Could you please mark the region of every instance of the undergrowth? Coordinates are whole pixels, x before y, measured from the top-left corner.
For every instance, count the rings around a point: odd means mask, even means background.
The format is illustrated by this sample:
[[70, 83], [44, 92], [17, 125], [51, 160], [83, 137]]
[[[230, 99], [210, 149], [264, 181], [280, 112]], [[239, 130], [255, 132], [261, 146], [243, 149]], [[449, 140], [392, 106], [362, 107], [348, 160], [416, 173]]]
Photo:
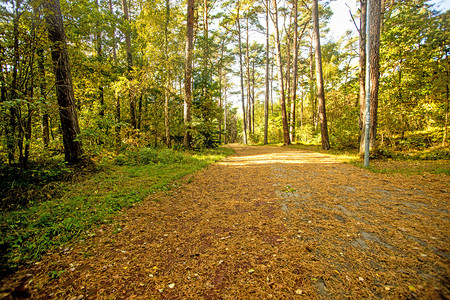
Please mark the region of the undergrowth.
[[144, 148], [133, 152], [129, 151], [102, 165], [100, 170], [85, 177], [77, 182], [57, 181], [50, 184], [61, 189], [60, 195], [40, 202], [28, 201], [29, 205], [21, 209], [9, 210], [3, 210], [0, 214], [0, 255], [1, 278], [23, 264], [36, 261], [44, 253], [67, 242], [75, 237], [86, 234], [91, 227], [112, 221], [115, 215], [125, 208], [129, 207], [159, 191], [169, 190], [178, 185], [177, 181], [186, 175], [194, 172], [232, 153], [232, 149], [222, 148], [193, 153], [177, 152], [169, 149], [159, 150]]

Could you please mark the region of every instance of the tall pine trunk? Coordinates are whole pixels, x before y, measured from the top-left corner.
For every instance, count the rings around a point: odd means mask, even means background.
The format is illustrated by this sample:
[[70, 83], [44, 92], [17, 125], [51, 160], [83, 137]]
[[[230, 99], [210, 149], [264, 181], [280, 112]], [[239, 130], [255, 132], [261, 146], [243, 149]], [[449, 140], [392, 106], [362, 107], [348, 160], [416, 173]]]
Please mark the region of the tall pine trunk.
[[249, 17], [247, 14], [246, 21], [246, 64], [247, 84], [247, 119], [248, 125], [247, 123], [248, 132], [251, 133], [252, 131], [252, 126], [251, 103], [251, 99], [250, 68], [250, 62], [249, 35]]
[[360, 17], [359, 40], [359, 97], [359, 105], [360, 109], [359, 114], [360, 143], [359, 154], [363, 155], [365, 147], [365, 138], [364, 140], [365, 132], [364, 120], [365, 118], [365, 83], [366, 61], [366, 18], [367, 0], [360, 0]]
[[185, 66], [185, 86], [184, 109], [184, 147], [188, 149], [191, 148], [191, 143], [192, 137], [191, 133], [192, 125], [191, 123], [192, 119], [191, 113], [192, 103], [192, 70], [193, 48], [193, 40], [194, 18], [194, 0], [188, 0], [187, 7], [187, 26], [186, 37]]
[[170, 94], [171, 76], [169, 60], [169, 33], [170, 11], [170, 1], [166, 0], [166, 9], [165, 36], [165, 40], [164, 57], [166, 65], [166, 85], [165, 90], [164, 113], [165, 137], [165, 143], [167, 147], [171, 147], [170, 127], [169, 118], [169, 102]]
[[239, 56], [240, 74], [241, 96], [243, 115], [243, 119], [244, 133], [243, 131], [244, 137], [244, 144], [247, 144], [247, 122], [246, 115], [245, 100], [243, 74], [242, 49], [241, 36], [240, 15], [240, 1], [238, 0], [237, 3], [237, 16], [238, 38]]
[[[126, 55], [127, 60], [128, 78], [130, 80], [132, 79], [131, 74], [133, 67], [133, 59], [131, 41], [131, 31], [129, 21], [129, 16], [128, 5], [127, 0], [122, 0], [123, 12], [123, 17], [126, 23], [125, 33]], [[136, 98], [133, 92], [131, 91], [129, 92], [130, 104], [130, 122], [133, 129], [137, 129], [136, 106]]]
[[[96, 21], [95, 27], [96, 43], [97, 60], [101, 63], [103, 62], [103, 60], [102, 37], [100, 25], [100, 21]], [[105, 115], [105, 111], [104, 94], [104, 88], [101, 82], [99, 82], [99, 98], [100, 108], [99, 115], [102, 119]], [[96, 0], [95, 4], [96, 8], [98, 14], [100, 14], [99, 5], [99, 0]], [[100, 128], [104, 127], [101, 123]]]
[[17, 138], [16, 133], [18, 112], [14, 102], [18, 96], [18, 72], [20, 55], [19, 50], [19, 17], [20, 19], [19, 8], [20, 3], [18, 0], [14, 3], [15, 7], [15, 11], [13, 21], [13, 32], [14, 36], [13, 49], [12, 81], [11, 84], [10, 101], [14, 101], [10, 107], [9, 112], [9, 126], [7, 126], [6, 135], [7, 139], [8, 159], [10, 165], [14, 163], [15, 158], [15, 154], [17, 142]]
[[266, 0], [266, 53], [265, 76], [265, 90], [264, 113], [264, 145], [268, 144], [268, 125], [269, 105], [269, 92], [270, 94], [269, 85], [269, 55], [270, 51], [269, 44], [269, 0]]
[[381, 18], [381, 0], [371, 0], [370, 15], [371, 22], [370, 27], [370, 34], [371, 38], [370, 49], [370, 79], [371, 83], [370, 88], [370, 142], [369, 142], [371, 150], [376, 150], [377, 146], [376, 141], [377, 132], [378, 114], [377, 115], [378, 107], [378, 101], [379, 79], [380, 74], [379, 69], [379, 56], [380, 40]]
[[319, 22], [318, 11], [318, 0], [313, 0], [312, 13], [313, 20], [314, 26], [314, 37], [315, 51], [316, 73], [316, 78], [318, 95], [319, 109], [319, 118], [321, 129], [321, 135], [322, 149], [327, 150], [330, 148], [328, 134], [326, 112], [323, 77], [322, 66], [321, 50], [320, 41]]
[[276, 0], [271, 0], [274, 8], [274, 21], [276, 45], [276, 52], [277, 58], [279, 83], [280, 93], [280, 100], [282, 117], [283, 131], [284, 145], [286, 146], [291, 144], [289, 136], [287, 117], [286, 109], [285, 94], [283, 78], [283, 68], [281, 50], [281, 44], [278, 27], [278, 13], [277, 4]]
[[46, 15], [45, 17], [48, 28], [48, 34], [51, 42], [52, 54], [52, 59], [54, 68], [56, 92], [63, 135], [63, 141], [65, 152], [65, 160], [71, 164], [80, 162], [83, 153], [81, 141], [77, 139], [80, 132], [76, 110], [74, 104], [74, 96], [71, 73], [67, 48], [66, 38], [64, 30], [59, 0], [44, 0], [42, 3]]
[[44, 54], [44, 52], [42, 48], [37, 50], [37, 60], [39, 72], [40, 79], [39, 83], [40, 91], [40, 96], [43, 100], [44, 106], [45, 104], [42, 114], [42, 136], [45, 149], [48, 148], [50, 139], [49, 122], [49, 117], [47, 105], [46, 93], [45, 88], [46, 84], [45, 79]]
[[293, 49], [293, 66], [292, 89], [291, 105], [290, 114], [290, 128], [289, 133], [291, 142], [294, 142], [295, 138], [295, 126], [296, 104], [296, 96], [298, 80], [298, 44], [297, 46], [298, 38], [298, 0], [293, 0], [294, 12], [294, 26]]
[[313, 33], [311, 30], [311, 41], [309, 55], [309, 95], [312, 113], [311, 115], [312, 119], [311, 118], [314, 134], [317, 128], [317, 114], [316, 116], [317, 110], [316, 112], [317, 107], [316, 103], [315, 86], [314, 81], [315, 77], [314, 72], [314, 62], [313, 43]]

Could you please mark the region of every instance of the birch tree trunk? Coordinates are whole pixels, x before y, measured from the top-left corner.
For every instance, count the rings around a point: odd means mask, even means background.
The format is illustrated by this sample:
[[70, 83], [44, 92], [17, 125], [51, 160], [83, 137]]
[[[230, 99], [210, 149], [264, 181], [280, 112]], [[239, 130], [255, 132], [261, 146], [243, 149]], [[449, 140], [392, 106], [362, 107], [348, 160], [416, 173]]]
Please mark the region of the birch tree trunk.
[[318, 97], [319, 107], [319, 118], [321, 129], [321, 135], [322, 149], [327, 150], [330, 148], [328, 134], [325, 103], [324, 86], [322, 68], [322, 63], [320, 41], [319, 23], [318, 12], [318, 0], [313, 0], [312, 13], [313, 17], [314, 29], [315, 58], [316, 64], [316, 77]]

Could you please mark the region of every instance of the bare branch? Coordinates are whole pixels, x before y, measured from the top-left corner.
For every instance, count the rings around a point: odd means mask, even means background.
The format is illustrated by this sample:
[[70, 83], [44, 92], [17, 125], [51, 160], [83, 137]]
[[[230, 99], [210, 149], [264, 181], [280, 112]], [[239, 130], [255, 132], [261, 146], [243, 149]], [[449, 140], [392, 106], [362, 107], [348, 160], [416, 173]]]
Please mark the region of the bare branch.
[[349, 8], [349, 12], [351, 17], [356, 29], [358, 32], [361, 37], [360, 27], [359, 29], [356, 23], [350, 7], [349, 7], [347, 3], [344, 4]]

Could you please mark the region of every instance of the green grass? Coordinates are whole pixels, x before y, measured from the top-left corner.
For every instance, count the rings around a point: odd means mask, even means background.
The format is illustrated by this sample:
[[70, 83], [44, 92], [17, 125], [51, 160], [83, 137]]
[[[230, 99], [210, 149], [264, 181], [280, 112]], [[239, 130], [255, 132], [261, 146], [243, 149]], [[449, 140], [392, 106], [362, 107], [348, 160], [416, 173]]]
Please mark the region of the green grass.
[[[432, 174], [439, 174], [450, 175], [450, 162], [447, 160], [411, 160], [377, 159], [369, 162], [369, 166], [367, 169], [374, 173], [389, 174], [421, 175]], [[355, 160], [350, 162], [351, 164], [361, 168], [364, 168], [362, 160]]]
[[[375, 173], [390, 174], [422, 175], [429, 174], [443, 174], [450, 175], [450, 158], [448, 148], [436, 147], [438, 148], [430, 148], [420, 151], [418, 150], [406, 152], [381, 150], [378, 156], [370, 160], [368, 170]], [[288, 147], [310, 151], [333, 155], [342, 162], [351, 164], [360, 168], [364, 168], [363, 159], [359, 157], [358, 153], [356, 149], [338, 150], [339, 149], [322, 150], [320, 145], [306, 144], [297, 144]]]
[[1, 212], [0, 216], [1, 236], [0, 234], [1, 274], [15, 269], [22, 264], [38, 260], [43, 254], [87, 232], [91, 227], [104, 223], [111, 222], [117, 214], [125, 208], [132, 206], [155, 193], [161, 191], [169, 190], [178, 186], [177, 181], [186, 175], [193, 173], [232, 153], [232, 149], [224, 148], [209, 150], [198, 153], [184, 153], [168, 150], [141, 149], [134, 152], [129, 152], [119, 156], [102, 166], [102, 171], [90, 175], [75, 183], [66, 183], [62, 196], [18, 210]]

